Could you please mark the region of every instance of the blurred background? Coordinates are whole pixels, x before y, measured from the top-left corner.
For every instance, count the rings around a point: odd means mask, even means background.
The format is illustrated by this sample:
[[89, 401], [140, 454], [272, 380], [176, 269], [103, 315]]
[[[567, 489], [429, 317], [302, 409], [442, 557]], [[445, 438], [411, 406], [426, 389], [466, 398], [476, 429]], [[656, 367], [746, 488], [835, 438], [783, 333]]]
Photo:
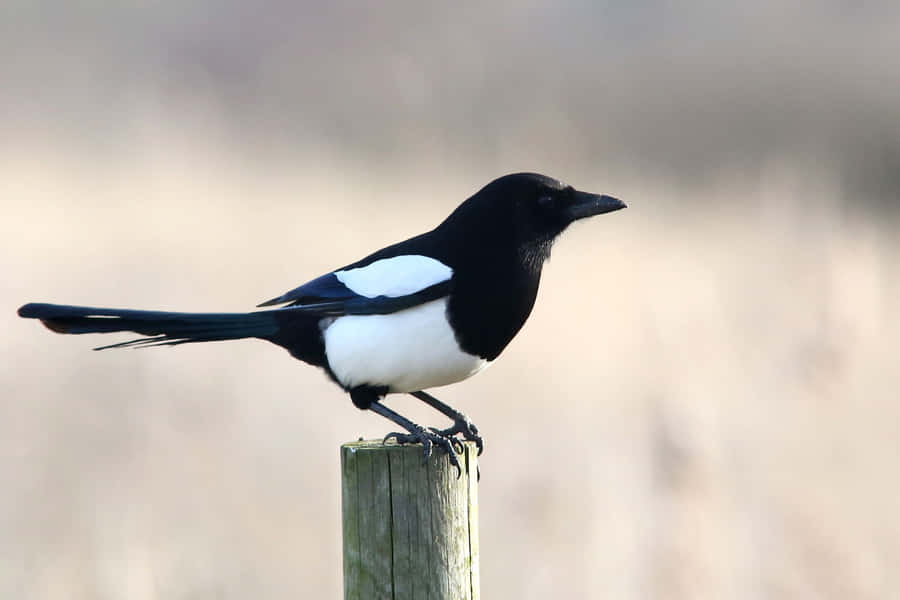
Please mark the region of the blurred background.
[[[628, 201], [629, 209], [572, 227], [557, 244], [532, 318], [495, 366], [468, 382], [437, 391], [440, 397], [469, 414], [487, 437], [480, 484], [483, 598], [890, 598], [900, 594], [900, 367], [900, 4], [884, 2], [556, 2], [354, 3], [195, 1], [61, 3], [48, 0], [7, 0], [0, 9], [0, 295], [5, 333], [0, 346], [0, 598], [338, 598], [341, 592], [339, 443], [388, 432], [387, 421], [359, 411], [320, 373], [265, 342], [251, 341], [134, 351], [90, 352], [113, 337], [60, 337], [14, 315], [26, 300], [174, 310], [243, 310], [382, 246], [429, 229], [474, 191], [500, 174], [531, 169]], [[399, 395], [390, 404], [429, 424], [441, 424], [434, 415]]]

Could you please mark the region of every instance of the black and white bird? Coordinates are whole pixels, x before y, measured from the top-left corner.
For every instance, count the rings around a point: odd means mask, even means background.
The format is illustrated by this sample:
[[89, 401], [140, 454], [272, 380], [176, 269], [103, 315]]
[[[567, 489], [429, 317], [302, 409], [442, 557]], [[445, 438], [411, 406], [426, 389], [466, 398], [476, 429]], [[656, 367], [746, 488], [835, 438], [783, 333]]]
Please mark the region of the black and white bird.
[[[483, 448], [477, 428], [466, 416], [423, 391], [470, 378], [495, 360], [524, 324], [534, 305], [543, 265], [557, 236], [576, 220], [624, 208], [625, 204], [616, 198], [579, 191], [550, 177], [522, 172], [497, 178], [464, 202], [433, 230], [387, 247], [263, 303], [259, 307], [285, 305], [280, 308], [244, 313], [185, 313], [86, 307], [38, 303], [25, 304], [17, 313], [24, 318], [38, 318], [52, 331], [74, 334], [132, 331], [147, 337], [105, 346], [96, 349], [168, 345], [258, 337], [281, 346], [297, 359], [324, 369], [332, 380], [348, 392], [355, 406], [381, 414], [406, 431], [388, 434], [400, 443], [423, 443], [427, 459], [433, 444], [444, 449], [457, 469], [457, 434]], [[449, 429], [424, 428], [390, 409], [383, 401], [386, 394], [409, 393], [449, 417], [455, 423]]]

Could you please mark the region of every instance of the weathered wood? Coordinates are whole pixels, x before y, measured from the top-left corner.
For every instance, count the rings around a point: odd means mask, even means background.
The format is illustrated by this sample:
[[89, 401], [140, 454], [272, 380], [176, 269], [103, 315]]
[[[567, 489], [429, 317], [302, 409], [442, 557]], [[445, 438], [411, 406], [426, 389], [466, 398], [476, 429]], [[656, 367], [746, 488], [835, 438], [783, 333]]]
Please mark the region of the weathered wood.
[[479, 600], [478, 539], [477, 450], [473, 443], [467, 443], [459, 461], [464, 469], [459, 480], [445, 453], [436, 450], [427, 463], [423, 463], [423, 451], [420, 445], [403, 446], [378, 440], [348, 443], [341, 446], [344, 591], [345, 600]]

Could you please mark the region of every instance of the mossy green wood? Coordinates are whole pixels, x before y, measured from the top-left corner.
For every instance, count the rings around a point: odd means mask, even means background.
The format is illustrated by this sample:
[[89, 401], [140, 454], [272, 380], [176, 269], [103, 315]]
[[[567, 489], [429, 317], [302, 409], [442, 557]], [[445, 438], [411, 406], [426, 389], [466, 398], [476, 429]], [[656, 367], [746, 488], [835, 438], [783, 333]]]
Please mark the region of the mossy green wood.
[[380, 440], [349, 443], [341, 446], [343, 537], [344, 596], [346, 600], [479, 600], [478, 540], [477, 451], [474, 444], [466, 443], [460, 462], [463, 468], [462, 476], [457, 480], [456, 471], [443, 452], [435, 451], [428, 462], [424, 463], [422, 445], [402, 446], [390, 443], [384, 446]]

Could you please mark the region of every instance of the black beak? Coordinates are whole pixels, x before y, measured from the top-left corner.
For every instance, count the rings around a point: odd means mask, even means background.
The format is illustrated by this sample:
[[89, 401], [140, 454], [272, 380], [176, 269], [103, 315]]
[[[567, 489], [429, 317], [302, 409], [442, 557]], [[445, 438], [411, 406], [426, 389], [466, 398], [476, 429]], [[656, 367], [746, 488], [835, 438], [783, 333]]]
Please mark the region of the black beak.
[[610, 212], [628, 207], [625, 203], [618, 199], [607, 195], [600, 195], [579, 191], [575, 191], [575, 202], [568, 209], [569, 216], [573, 221], [579, 219]]

